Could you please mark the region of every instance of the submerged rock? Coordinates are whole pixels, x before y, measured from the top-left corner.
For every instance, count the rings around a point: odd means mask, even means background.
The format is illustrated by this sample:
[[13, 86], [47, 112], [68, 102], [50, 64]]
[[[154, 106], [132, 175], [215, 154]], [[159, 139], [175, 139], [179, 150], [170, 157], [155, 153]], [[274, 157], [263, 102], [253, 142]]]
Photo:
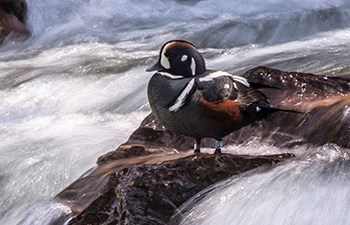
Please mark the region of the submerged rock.
[[[76, 216], [68, 223], [71, 224], [166, 224], [170, 219], [177, 208], [195, 194], [207, 187], [230, 176], [239, 174], [249, 170], [263, 166], [267, 169], [274, 164], [290, 157], [288, 154], [262, 157], [237, 156], [229, 154], [214, 155], [210, 154], [197, 154], [183, 157], [167, 161], [167, 157], [156, 157], [152, 159], [159, 162], [156, 163], [148, 163], [138, 164], [115, 170], [110, 170], [101, 177], [105, 176], [104, 180], [96, 180], [95, 173], [99, 170], [103, 170], [101, 167], [83, 179], [88, 180], [88, 185], [94, 182], [99, 182], [100, 189], [89, 190], [95, 192], [95, 197], [93, 201], [79, 209]], [[71, 196], [73, 189], [78, 192], [90, 195], [86, 190], [77, 189], [80, 187], [87, 187], [81, 183], [78, 185], [72, 184], [73, 188], [69, 188], [58, 195], [61, 200]]]
[[27, 5], [25, 0], [1, 0], [0, 5], [0, 45], [7, 37], [11, 39], [24, 39], [28, 37], [30, 33], [26, 27], [25, 22], [27, 14]]

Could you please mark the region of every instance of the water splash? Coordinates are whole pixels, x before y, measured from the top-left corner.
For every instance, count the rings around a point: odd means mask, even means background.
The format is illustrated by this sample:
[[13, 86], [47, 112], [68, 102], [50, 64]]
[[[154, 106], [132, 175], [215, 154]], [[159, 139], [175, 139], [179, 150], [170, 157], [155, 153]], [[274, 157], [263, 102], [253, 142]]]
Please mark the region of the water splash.
[[[350, 224], [350, 219], [347, 212], [350, 205], [350, 192], [348, 188], [350, 181], [349, 175], [350, 167], [349, 152], [345, 149], [335, 148], [333, 146], [325, 146], [309, 160], [297, 160], [279, 165], [269, 172], [249, 173], [223, 182], [212, 187], [208, 191], [207, 189], [185, 204], [177, 215], [182, 217], [181, 224], [201, 224], [206, 225], [213, 224], [227, 224], [262, 225], [267, 224], [272, 225], [276, 224], [280, 225], [339, 224]], [[319, 157], [318, 161], [315, 157]]]
[[[262, 4], [256, 0], [247, 2], [242, 0], [233, 2], [209, 0], [204, 1], [193, 1], [193, 4], [182, 4], [183, 1], [169, 1], [153, 0], [148, 2], [121, 0], [117, 1], [75, 0], [53, 1], [28, 0], [28, 26], [33, 34], [32, 38], [23, 44], [15, 45], [16, 48], [23, 48], [33, 47], [42, 49], [57, 46], [96, 42], [104, 42], [111, 43], [126, 42], [142, 44], [147, 43], [146, 48], [156, 48], [167, 40], [177, 38], [187, 39], [202, 47], [208, 47], [223, 48], [246, 45], [254, 43], [267, 44], [284, 43], [290, 41], [312, 36], [320, 32], [348, 28], [350, 24], [349, 2], [345, 0], [330, 1], [320, 0], [305, 1], [295, 0], [286, 2], [282, 0], [272, 0], [266, 1]], [[209, 33], [214, 35], [205, 35]]]
[[18, 224], [23, 225], [35, 225], [58, 224], [63, 224], [67, 218], [67, 217], [71, 212], [70, 208], [67, 206], [57, 202], [51, 201], [43, 201], [33, 205], [33, 206], [28, 209], [25, 213], [24, 219], [19, 222]]

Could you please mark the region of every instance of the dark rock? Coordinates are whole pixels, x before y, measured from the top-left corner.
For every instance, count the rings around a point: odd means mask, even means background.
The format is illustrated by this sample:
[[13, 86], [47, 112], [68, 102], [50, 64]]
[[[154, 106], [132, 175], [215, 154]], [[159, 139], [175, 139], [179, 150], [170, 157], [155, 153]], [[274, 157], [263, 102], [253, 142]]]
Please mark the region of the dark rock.
[[240, 137], [235, 141], [241, 143], [253, 136], [265, 142], [278, 146], [290, 146], [296, 144], [309, 143], [320, 145], [332, 142], [344, 147], [350, 147], [350, 133], [349, 128], [350, 123], [348, 109], [350, 102], [350, 80], [337, 77], [331, 77], [293, 72], [289, 73], [264, 67], [259, 67], [246, 72], [244, 76], [250, 81], [262, 85], [269, 84], [277, 88], [266, 88], [261, 89], [273, 105], [282, 108], [299, 111], [302, 113], [292, 113], [280, 112], [272, 114], [266, 119], [253, 124], [231, 134], [229, 138]]
[[304, 111], [311, 103], [337, 96], [341, 96], [350, 92], [350, 86], [349, 84], [350, 80], [337, 77], [332, 77], [321, 75], [317, 75], [306, 73], [290, 72], [286, 72], [266, 67], [256, 67], [246, 72], [243, 76], [247, 78], [251, 82], [260, 86], [260, 90], [268, 97], [270, 104], [281, 108], [292, 109], [298, 109]]
[[[268, 98], [271, 104], [282, 109], [299, 111], [301, 113], [285, 112], [277, 112], [272, 114], [266, 119], [247, 126], [233, 132], [224, 138], [224, 144], [242, 144], [247, 143], [253, 139], [280, 147], [289, 147], [300, 144], [309, 143], [320, 145], [328, 142], [332, 142], [345, 147], [350, 147], [348, 106], [350, 101], [350, 87], [348, 79], [294, 72], [285, 72], [265, 67], [258, 67], [248, 71], [243, 75], [251, 82], [255, 83], [259, 88]], [[178, 149], [179, 151], [192, 149], [194, 139], [175, 134], [165, 129], [151, 114], [144, 119], [137, 131], [134, 131], [125, 145], [129, 145], [140, 144], [144, 146], [159, 146]], [[210, 139], [203, 139], [202, 144], [203, 147], [214, 147], [214, 140]]]
[[9, 35], [11, 39], [24, 39], [28, 37], [30, 33], [26, 27], [25, 22], [27, 14], [27, 5], [25, 0], [1, 0], [0, 5], [0, 45]]
[[[192, 148], [194, 139], [175, 134], [167, 130], [155, 120], [151, 113], [132, 134], [127, 142], [114, 151], [101, 156], [98, 161], [98, 166], [94, 168], [56, 196], [56, 199], [65, 202], [71, 206], [73, 213], [69, 224], [166, 224], [175, 210], [192, 196], [207, 187], [219, 181], [254, 168], [268, 168], [276, 163], [292, 156], [287, 154], [271, 156], [236, 156], [227, 154], [215, 155], [202, 154], [196, 155], [189, 155], [183, 152]], [[245, 73], [244, 76], [265, 94], [272, 105], [291, 111], [273, 113], [268, 118], [242, 128], [225, 137], [226, 144], [244, 144], [253, 139], [278, 146], [288, 147], [305, 143], [318, 145], [331, 142], [346, 147], [350, 147], [350, 94], [349, 80], [335, 77], [318, 76], [310, 74], [291, 72], [284, 72], [264, 67], [258, 67]], [[202, 145], [208, 147], [213, 146], [214, 139], [204, 139]], [[285, 147], [280, 150], [287, 151]]]
[[161, 163], [167, 160], [173, 160], [186, 156], [183, 154], [179, 154], [163, 155], [153, 154], [145, 156], [131, 157], [126, 159], [112, 160], [102, 163], [97, 167], [92, 169], [85, 174], [72, 184], [63, 191], [57, 195], [57, 198], [67, 200], [73, 211], [74, 212], [80, 212], [90, 204], [91, 204], [93, 200], [97, 198], [99, 194], [105, 191], [105, 186], [111, 174], [116, 173], [126, 168], [139, 164], [150, 164]]
[[[255, 168], [266, 166], [265, 170], [274, 164], [290, 157], [290, 155], [281, 155], [261, 157], [238, 156], [227, 154], [216, 155], [202, 154], [198, 155], [192, 155], [177, 159], [154, 164], [138, 164], [124, 168], [109, 174], [101, 184], [102, 188], [98, 190], [98, 196], [83, 210], [68, 223], [71, 224], [148, 224], [166, 224], [176, 209], [187, 200], [194, 195], [205, 188], [219, 181]], [[63, 191], [58, 197], [62, 200], [67, 196]], [[82, 179], [90, 177], [95, 177], [95, 175], [90, 175]], [[79, 191], [86, 193], [84, 189]]]

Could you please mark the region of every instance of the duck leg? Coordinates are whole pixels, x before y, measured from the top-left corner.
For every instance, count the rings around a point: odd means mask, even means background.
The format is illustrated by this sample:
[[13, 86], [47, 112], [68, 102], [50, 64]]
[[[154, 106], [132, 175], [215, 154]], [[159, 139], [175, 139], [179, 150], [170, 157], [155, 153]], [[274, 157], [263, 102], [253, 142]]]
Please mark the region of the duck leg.
[[196, 138], [195, 140], [194, 149], [194, 153], [200, 153], [200, 148], [201, 138]]
[[223, 146], [223, 141], [221, 140], [216, 140], [215, 143], [215, 149], [214, 154], [220, 154], [221, 153], [221, 149]]

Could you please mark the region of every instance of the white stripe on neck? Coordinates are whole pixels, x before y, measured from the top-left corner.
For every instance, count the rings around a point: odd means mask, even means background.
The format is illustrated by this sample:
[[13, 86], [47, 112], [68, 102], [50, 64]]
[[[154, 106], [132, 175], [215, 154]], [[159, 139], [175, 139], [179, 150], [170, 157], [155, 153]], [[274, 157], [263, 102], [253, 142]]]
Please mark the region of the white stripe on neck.
[[185, 76], [179, 75], [175, 75], [165, 72], [156, 72], [159, 74], [166, 77], [173, 79], [180, 79], [185, 78]]
[[193, 77], [188, 83], [185, 88], [176, 100], [174, 104], [170, 107], [169, 106], [169, 111], [174, 112], [178, 111], [184, 104], [186, 99], [188, 95], [192, 89], [194, 85], [195, 80]]

